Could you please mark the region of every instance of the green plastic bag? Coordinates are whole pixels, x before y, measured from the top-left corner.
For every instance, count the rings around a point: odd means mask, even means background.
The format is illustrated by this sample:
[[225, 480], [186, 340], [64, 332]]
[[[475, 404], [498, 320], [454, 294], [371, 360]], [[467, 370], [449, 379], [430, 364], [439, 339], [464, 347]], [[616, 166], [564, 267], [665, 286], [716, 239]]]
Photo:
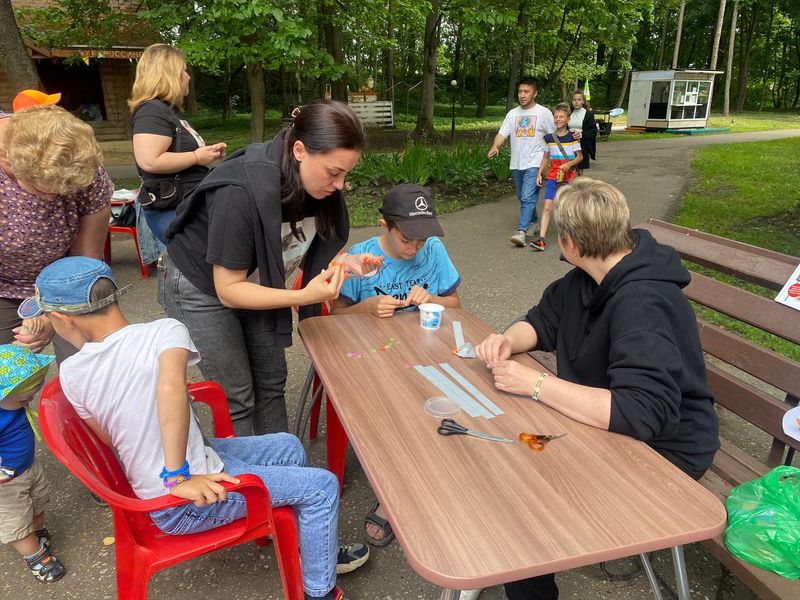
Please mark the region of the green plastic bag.
[[786, 466], [775, 468], [762, 477], [733, 488], [727, 499], [728, 525], [724, 533], [725, 545], [732, 554], [754, 565], [792, 579], [800, 577], [800, 469]]

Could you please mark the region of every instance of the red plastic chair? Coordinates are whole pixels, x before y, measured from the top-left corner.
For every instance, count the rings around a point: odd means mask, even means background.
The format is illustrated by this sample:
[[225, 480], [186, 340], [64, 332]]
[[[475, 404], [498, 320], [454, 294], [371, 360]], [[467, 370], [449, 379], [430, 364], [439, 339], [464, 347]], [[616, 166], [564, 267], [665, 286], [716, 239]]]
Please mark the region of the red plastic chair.
[[[136, 253], [142, 279], [147, 279], [149, 275], [149, 271], [148, 266], [144, 264], [142, 260], [138, 242], [137, 227], [125, 226], [114, 224], [109, 224], [104, 249], [104, 262], [111, 266], [111, 233], [123, 233], [132, 236], [135, 245]], [[133, 200], [120, 201], [112, 200], [111, 203], [113, 207], [119, 207], [134, 204]]]
[[[262, 546], [268, 544], [267, 535], [273, 538], [285, 599], [303, 600], [303, 593], [295, 518], [291, 507], [271, 508], [268, 491], [259, 478], [253, 475], [237, 475], [241, 482], [236, 485], [224, 483], [225, 489], [243, 494], [247, 507], [247, 516], [230, 524], [201, 533], [177, 536], [164, 534], [151, 522], [148, 512], [186, 504], [186, 500], [168, 494], [148, 500], [138, 499], [133, 492], [111, 447], [102, 442], [78, 415], [64, 395], [57, 377], [44, 386], [39, 405], [40, 425], [44, 439], [55, 456], [89, 489], [108, 503], [112, 512], [115, 536], [117, 598], [121, 600], [146, 600], [149, 579], [158, 571], [202, 554], [250, 541]], [[217, 437], [232, 437], [233, 432], [224, 393], [219, 385], [208, 381], [188, 386], [195, 401], [206, 403], [211, 407]]]
[[[314, 377], [311, 388], [310, 397], [315, 399], [311, 408], [309, 427], [309, 439], [313, 440], [317, 439], [318, 427], [322, 403], [325, 399], [327, 429], [326, 448], [326, 455], [327, 469], [335, 475], [339, 482], [341, 492], [343, 488], [343, 478], [348, 440], [346, 433], [322, 384], [312, 364], [309, 375]], [[292, 289], [296, 291], [302, 288], [303, 271], [300, 271], [293, 284]], [[321, 315], [327, 317], [330, 313], [330, 303], [324, 302], [321, 306]], [[298, 410], [303, 410], [307, 397], [301, 397]], [[302, 432], [294, 432], [298, 435]]]

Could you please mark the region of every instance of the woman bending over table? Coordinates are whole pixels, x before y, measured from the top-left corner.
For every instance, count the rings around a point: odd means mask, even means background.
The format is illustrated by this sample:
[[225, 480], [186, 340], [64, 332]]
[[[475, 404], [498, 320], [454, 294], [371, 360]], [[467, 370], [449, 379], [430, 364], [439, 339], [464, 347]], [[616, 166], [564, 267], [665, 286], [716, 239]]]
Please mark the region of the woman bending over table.
[[[534, 399], [580, 422], [642, 440], [691, 477], [699, 479], [710, 466], [719, 445], [717, 417], [706, 381], [705, 365], [694, 313], [682, 290], [691, 278], [674, 249], [657, 243], [648, 231], [630, 228], [628, 204], [621, 192], [609, 184], [586, 178], [578, 178], [559, 189], [554, 202], [553, 216], [558, 228], [558, 242], [565, 260], [576, 267], [545, 290], [539, 303], [503, 333], [491, 335], [476, 347], [477, 356], [492, 370], [497, 389]], [[509, 600], [553, 600], [559, 595], [553, 574], [505, 584]], [[558, 351], [557, 377], [519, 364], [512, 355], [533, 350]]]
[[[168, 254], [166, 262], [165, 307], [168, 315], [185, 323], [202, 359], [200, 367], [205, 377], [219, 382], [225, 390], [236, 436], [280, 432], [288, 429], [284, 391], [287, 374], [285, 348], [291, 344], [293, 306], [299, 306], [301, 319], [317, 312], [319, 303], [337, 298], [344, 276], [343, 269], [328, 267], [348, 238], [350, 222], [342, 193], [346, 174], [356, 167], [366, 140], [360, 121], [346, 105], [338, 102], [316, 102], [296, 110], [292, 121], [272, 141], [250, 145], [219, 165], [177, 209], [177, 216], [167, 232]], [[288, 276], [302, 264], [305, 286], [299, 290], [285, 289]]]

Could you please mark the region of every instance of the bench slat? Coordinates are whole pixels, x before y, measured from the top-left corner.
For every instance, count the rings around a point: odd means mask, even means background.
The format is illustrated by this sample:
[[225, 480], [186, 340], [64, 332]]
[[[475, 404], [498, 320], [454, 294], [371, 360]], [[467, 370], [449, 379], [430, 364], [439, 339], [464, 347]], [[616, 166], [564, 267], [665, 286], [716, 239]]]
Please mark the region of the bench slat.
[[780, 290], [798, 265], [798, 259], [784, 254], [665, 222], [657, 219], [650, 219], [638, 226], [649, 230], [660, 243], [672, 246], [682, 258], [772, 289]]
[[753, 376], [795, 396], [800, 397], [800, 364], [770, 350], [754, 344], [739, 336], [711, 323], [698, 318], [698, 325], [703, 351]]
[[715, 456], [711, 471], [725, 481], [731, 486], [735, 486], [762, 476], [768, 472], [770, 468], [725, 438], [720, 438], [721, 447]]
[[790, 307], [696, 273], [692, 273], [692, 281], [684, 290], [685, 295], [692, 300], [763, 330], [795, 343], [800, 343], [800, 319], [797, 311]]
[[800, 442], [784, 435], [782, 427], [782, 420], [786, 411], [791, 408], [790, 404], [778, 400], [759, 390], [751, 385], [713, 365], [706, 364], [708, 384], [716, 402], [789, 446], [800, 449]]

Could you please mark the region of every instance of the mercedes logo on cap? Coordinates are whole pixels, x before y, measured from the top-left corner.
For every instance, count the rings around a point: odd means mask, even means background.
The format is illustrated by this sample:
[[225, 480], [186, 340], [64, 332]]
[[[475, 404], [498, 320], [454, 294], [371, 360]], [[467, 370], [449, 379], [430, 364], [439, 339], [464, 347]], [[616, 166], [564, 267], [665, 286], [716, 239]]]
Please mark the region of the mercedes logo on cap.
[[420, 196], [416, 198], [415, 203], [415, 208], [420, 211], [427, 211], [428, 209], [428, 204], [424, 196]]

